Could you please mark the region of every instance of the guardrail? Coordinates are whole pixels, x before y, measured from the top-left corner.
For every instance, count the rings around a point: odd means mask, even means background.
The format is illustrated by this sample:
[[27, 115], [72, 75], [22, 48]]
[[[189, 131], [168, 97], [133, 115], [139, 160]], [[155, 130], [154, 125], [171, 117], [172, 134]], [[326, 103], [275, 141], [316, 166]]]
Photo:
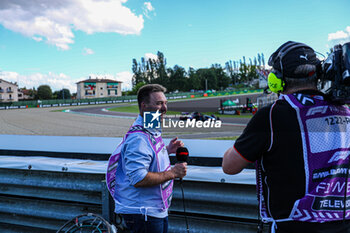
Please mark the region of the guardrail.
[[[58, 230], [60, 226], [77, 215], [88, 212], [98, 213], [102, 213], [102, 191], [104, 186], [101, 181], [105, 178], [103, 174], [70, 173], [13, 169], [0, 168], [0, 222], [8, 225], [8, 228], [16, 230], [17, 227], [28, 230], [22, 232], [54, 232]], [[0, 226], [1, 232], [7, 232], [2, 227]]]
[[[66, 137], [50, 136], [0, 135], [0, 233], [54, 232], [67, 221], [78, 215], [90, 212], [101, 215], [108, 220], [112, 219], [114, 210], [111, 199], [104, 183], [106, 166], [109, 155], [121, 138]], [[220, 167], [222, 153], [233, 143], [228, 141], [200, 140], [188, 140], [183, 140], [191, 152], [188, 170], [188, 174], [183, 181], [186, 209], [191, 233], [203, 232], [208, 233], [225, 232], [252, 233], [257, 231], [257, 204], [255, 184], [255, 171], [248, 169], [244, 170], [240, 175], [230, 176], [223, 173]], [[175, 181], [173, 199], [169, 214], [169, 232], [186, 232], [180, 185], [179, 181]], [[171, 156], [172, 164], [175, 159]]]
[[[110, 200], [104, 182], [104, 174], [73, 173], [65, 172], [42, 171], [0, 168], [0, 229], [1, 233], [12, 232], [32, 232], [54, 232], [68, 220], [78, 215], [90, 212], [102, 215], [105, 219], [110, 220], [113, 209], [110, 204]], [[256, 232], [257, 218], [257, 204], [255, 190], [255, 185], [191, 181], [185, 180], [183, 183], [185, 195], [186, 207], [189, 222], [190, 232]], [[169, 216], [169, 232], [186, 232], [179, 181], [175, 182], [173, 200]]]

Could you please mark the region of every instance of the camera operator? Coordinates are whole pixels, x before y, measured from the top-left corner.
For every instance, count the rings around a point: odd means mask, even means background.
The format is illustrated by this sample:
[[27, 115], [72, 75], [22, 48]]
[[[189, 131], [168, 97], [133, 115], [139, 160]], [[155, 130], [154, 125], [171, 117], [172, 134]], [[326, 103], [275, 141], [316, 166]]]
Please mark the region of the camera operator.
[[270, 57], [268, 64], [274, 68], [269, 75], [268, 82], [271, 90], [280, 94], [279, 99], [274, 103], [261, 109], [256, 113], [248, 124], [243, 133], [236, 141], [233, 147], [228, 149], [224, 155], [222, 167], [224, 172], [228, 174], [237, 174], [250, 163], [256, 162], [257, 172], [257, 185], [260, 214], [263, 222], [270, 222], [271, 232], [286, 233], [307, 233], [320, 232], [325, 233], [350, 232], [350, 204], [348, 198], [350, 191], [349, 175], [350, 133], [350, 111], [347, 106], [334, 103], [324, 94], [316, 89], [321, 63], [317, 58], [313, 49], [305, 44], [289, 41], [280, 46]]

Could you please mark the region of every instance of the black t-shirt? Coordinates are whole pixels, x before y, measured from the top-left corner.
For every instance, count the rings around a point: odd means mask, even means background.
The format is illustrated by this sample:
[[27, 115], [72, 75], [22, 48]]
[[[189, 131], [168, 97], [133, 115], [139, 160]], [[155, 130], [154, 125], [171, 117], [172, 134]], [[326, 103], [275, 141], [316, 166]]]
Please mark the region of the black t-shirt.
[[[260, 109], [253, 117], [241, 135], [236, 141], [234, 147], [243, 157], [249, 161], [254, 162], [261, 159], [263, 170], [263, 185], [265, 202], [269, 212], [274, 219], [281, 219], [288, 218], [294, 205], [295, 201], [301, 198], [305, 195], [305, 174], [301, 134], [296, 112], [285, 100], [277, 100], [275, 104]], [[344, 225], [331, 223], [323, 224], [320, 231], [315, 231], [315, 224], [305, 223], [295, 223], [299, 226], [303, 226], [306, 232], [327, 232], [325, 225], [331, 225], [335, 232], [338, 227], [334, 228], [333, 227], [338, 226], [344, 227]], [[313, 91], [304, 91], [303, 94], [316, 94], [320, 95], [321, 93]], [[287, 229], [291, 227], [291, 223], [284, 223]], [[306, 229], [311, 226], [312, 231]], [[348, 221], [346, 221], [345, 225], [349, 225]], [[280, 231], [284, 233], [289, 231]]]
[[243, 133], [236, 141], [235, 146], [236, 150], [246, 159], [253, 162], [262, 158], [262, 164], [265, 171], [263, 182], [266, 179], [264, 186], [264, 193], [269, 193], [269, 196], [265, 198], [266, 203], [272, 215], [275, 219], [288, 218], [295, 200], [303, 197], [305, 193], [305, 177], [301, 138], [299, 125], [295, 111], [285, 100], [278, 100], [275, 104], [263, 108], [257, 112], [248, 124]]

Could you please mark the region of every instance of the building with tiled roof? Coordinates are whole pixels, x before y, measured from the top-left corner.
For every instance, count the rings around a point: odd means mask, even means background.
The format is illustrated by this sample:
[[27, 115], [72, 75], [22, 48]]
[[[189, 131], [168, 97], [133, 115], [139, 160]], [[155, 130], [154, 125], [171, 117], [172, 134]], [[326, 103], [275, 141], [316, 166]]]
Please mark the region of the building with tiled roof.
[[93, 78], [89, 77], [91, 78], [85, 80], [77, 82], [77, 99], [99, 98], [112, 97], [120, 96], [122, 95], [122, 91], [121, 86], [122, 82], [110, 79]]
[[17, 102], [18, 100], [18, 87], [17, 83], [14, 83], [6, 81], [2, 79], [0, 79], [0, 102]]

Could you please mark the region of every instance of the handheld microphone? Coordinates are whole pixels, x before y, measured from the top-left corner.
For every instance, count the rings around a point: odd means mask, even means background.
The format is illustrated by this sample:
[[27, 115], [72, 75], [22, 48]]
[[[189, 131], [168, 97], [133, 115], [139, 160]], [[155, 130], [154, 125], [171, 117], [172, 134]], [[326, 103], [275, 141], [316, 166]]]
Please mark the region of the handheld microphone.
[[[189, 152], [187, 148], [185, 147], [178, 147], [176, 151], [176, 155], [177, 163], [182, 163], [187, 162], [189, 156]], [[180, 182], [182, 182], [182, 178], [180, 178]]]
[[[176, 151], [176, 158], [178, 163], [182, 163], [187, 162], [189, 156], [189, 152], [187, 148], [185, 147], [179, 147]], [[183, 186], [182, 182], [182, 178], [180, 178], [180, 182], [182, 194], [182, 198], [184, 211], [186, 224], [187, 233], [189, 233], [189, 228], [187, 216], [186, 212], [185, 201]]]
[[178, 162], [178, 163], [182, 163], [187, 162], [189, 156], [189, 152], [187, 148], [185, 147], [179, 147], [176, 151], [176, 158]]

